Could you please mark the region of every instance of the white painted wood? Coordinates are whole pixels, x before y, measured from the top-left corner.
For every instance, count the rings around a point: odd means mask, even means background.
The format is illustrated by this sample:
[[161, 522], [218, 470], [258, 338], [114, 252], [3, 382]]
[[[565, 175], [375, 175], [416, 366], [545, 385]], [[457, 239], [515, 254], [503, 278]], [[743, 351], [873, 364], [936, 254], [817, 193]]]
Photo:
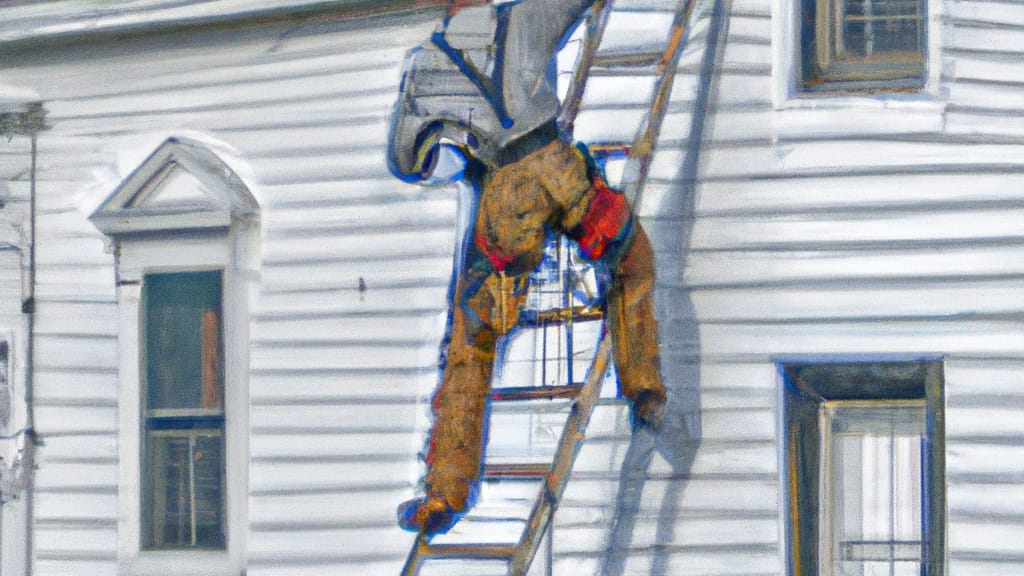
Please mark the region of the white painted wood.
[[[111, 459], [123, 461], [124, 389], [133, 380], [118, 376], [116, 286], [113, 257], [84, 217], [168, 135], [201, 133], [224, 143], [249, 166], [243, 177], [263, 206], [258, 262], [243, 273], [252, 280], [251, 353], [248, 410], [253, 518], [245, 522], [249, 575], [390, 574], [399, 569], [410, 538], [395, 528], [394, 507], [415, 492], [431, 388], [434, 384], [456, 238], [457, 202], [452, 190], [431, 192], [396, 182], [383, 164], [387, 122], [403, 53], [432, 31], [436, 14], [345, 23], [309, 23], [84, 45], [73, 53], [5, 55], [5, 80], [34, 88], [46, 102], [52, 127], [40, 139], [37, 418], [41, 435], [36, 569], [39, 574], [115, 574], [117, 509]], [[693, 191], [680, 171], [686, 160], [708, 24], [703, 15], [683, 56], [641, 212], [658, 252], [660, 319], [673, 338], [663, 341], [663, 356], [700, 380], [671, 382], [697, 391], [703, 444], [684, 478], [656, 457], [626, 566], [627, 573], [647, 574], [661, 549], [668, 574], [784, 574], [780, 498], [776, 360], [780, 358], [918, 354], [945, 355], [951, 570], [952, 574], [1006, 574], [1021, 570], [1019, 543], [1020, 407], [1022, 234], [1020, 7], [1006, 2], [930, 2], [929, 85], [922, 96], [792, 98], [794, 3], [736, 0], [716, 77]], [[629, 439], [626, 410], [618, 406], [598, 415], [555, 523], [555, 575], [595, 574], [611, 527], [619, 469]], [[648, 83], [595, 75], [575, 136], [591, 142], [632, 140]], [[225, 253], [204, 251], [201, 240], [183, 240], [170, 252], [120, 244], [126, 280], [144, 273], [132, 260], [154, 258], [173, 268], [220, 261]], [[669, 536], [656, 536], [664, 497], [671, 486], [683, 487]], [[26, 170], [22, 149], [2, 148], [4, 176]], [[0, 34], [23, 24], [8, 8], [0, 9]], [[654, 27], [663, 17], [640, 14], [631, 27]], [[650, 43], [619, 34], [621, 46]], [[25, 197], [25, 177], [8, 187]]]

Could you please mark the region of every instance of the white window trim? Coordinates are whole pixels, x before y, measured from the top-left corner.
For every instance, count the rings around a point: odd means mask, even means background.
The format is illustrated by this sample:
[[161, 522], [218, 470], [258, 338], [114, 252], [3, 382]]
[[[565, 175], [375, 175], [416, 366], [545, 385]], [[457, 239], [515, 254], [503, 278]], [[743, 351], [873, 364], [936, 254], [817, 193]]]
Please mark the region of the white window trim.
[[[248, 397], [247, 391], [248, 349], [247, 270], [238, 264], [246, 261], [247, 243], [246, 234], [235, 226], [229, 233], [216, 233], [195, 237], [123, 240], [119, 244], [119, 396], [119, 490], [118, 551], [120, 573], [135, 576], [164, 575], [172, 565], [175, 575], [239, 575], [244, 567], [244, 550], [247, 533]], [[141, 548], [142, 449], [141, 445], [143, 370], [141, 322], [141, 297], [143, 276], [148, 273], [195, 271], [223, 269], [223, 291], [225, 354], [225, 423], [226, 519], [227, 545], [225, 551], [148, 551]]]
[[773, 51], [772, 72], [773, 102], [775, 109], [780, 111], [798, 109], [840, 109], [861, 108], [866, 110], [891, 111], [901, 112], [905, 110], [941, 113], [945, 110], [944, 94], [941, 88], [942, 64], [941, 56], [944, 2], [940, 0], [925, 0], [928, 9], [927, 34], [926, 75], [924, 88], [915, 93], [882, 93], [860, 94], [806, 93], [799, 91], [799, 81], [801, 54], [801, 42], [799, 24], [802, 0], [773, 0], [772, 11], [772, 39]]
[[[258, 206], [238, 176], [215, 155], [193, 141], [169, 139], [135, 170], [90, 217], [94, 224], [110, 237], [116, 258], [119, 312], [119, 415], [118, 574], [124, 576], [238, 576], [246, 571], [246, 548], [248, 536], [249, 301], [258, 257]], [[224, 550], [146, 550], [142, 548], [142, 453], [144, 362], [141, 305], [144, 275], [153, 273], [213, 270], [223, 270], [223, 323], [225, 355], [224, 407], [225, 427], [226, 546]], [[206, 192], [215, 195], [214, 208], [155, 210], [145, 208], [145, 200], [159, 186], [164, 167], [173, 162], [200, 180]]]

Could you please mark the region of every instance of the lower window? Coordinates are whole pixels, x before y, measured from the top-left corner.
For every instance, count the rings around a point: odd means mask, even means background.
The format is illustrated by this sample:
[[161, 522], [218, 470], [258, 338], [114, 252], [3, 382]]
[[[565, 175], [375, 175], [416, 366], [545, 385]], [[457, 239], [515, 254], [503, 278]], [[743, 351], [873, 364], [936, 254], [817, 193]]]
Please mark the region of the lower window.
[[819, 574], [841, 576], [912, 576], [943, 575], [944, 509], [944, 457], [941, 364], [937, 362], [899, 363], [786, 364], [785, 414], [791, 575]]
[[147, 549], [224, 549], [226, 544], [225, 523], [225, 486], [222, 318], [222, 283], [220, 271], [145, 275], [143, 283], [146, 394], [144, 398], [143, 545]]

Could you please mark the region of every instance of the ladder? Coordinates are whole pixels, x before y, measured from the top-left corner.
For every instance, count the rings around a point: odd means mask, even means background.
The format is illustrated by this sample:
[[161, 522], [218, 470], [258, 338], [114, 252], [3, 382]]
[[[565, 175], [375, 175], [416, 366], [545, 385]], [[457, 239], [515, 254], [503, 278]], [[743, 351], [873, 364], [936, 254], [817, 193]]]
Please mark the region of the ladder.
[[[574, 299], [565, 293], [560, 306], [549, 310], [523, 311], [519, 327], [563, 326], [566, 331], [567, 384], [494, 388], [490, 396], [491, 405], [508, 402], [533, 403], [569, 402], [571, 407], [550, 463], [485, 463], [482, 476], [485, 481], [534, 479], [542, 482], [521, 532], [513, 543], [456, 543], [434, 542], [422, 533], [417, 535], [402, 571], [402, 576], [416, 576], [427, 560], [497, 561], [506, 563], [508, 576], [525, 576], [551, 523], [568, 481], [611, 363], [611, 339], [603, 325], [583, 384], [575, 383], [573, 376], [573, 326], [577, 323], [604, 320], [600, 307], [575, 304]], [[625, 153], [625, 166], [621, 186], [634, 207], [638, 204], [662, 121], [666, 112], [674, 76], [683, 47], [689, 19], [697, 0], [596, 0], [581, 27], [585, 31], [559, 118], [561, 128], [571, 134], [583, 103], [588, 78], [595, 75], [653, 78], [653, 86], [641, 120], [631, 142], [602, 142], [592, 148], [597, 159]], [[605, 31], [617, 21], [637, 17], [646, 19], [653, 16], [671, 20], [666, 36], [640, 50], [614, 40], [605, 43]], [[573, 265], [562, 258], [564, 239], [558, 238], [554, 250], [558, 255], [559, 278], [570, 279], [574, 276]], [[565, 280], [563, 290], [573, 282]]]

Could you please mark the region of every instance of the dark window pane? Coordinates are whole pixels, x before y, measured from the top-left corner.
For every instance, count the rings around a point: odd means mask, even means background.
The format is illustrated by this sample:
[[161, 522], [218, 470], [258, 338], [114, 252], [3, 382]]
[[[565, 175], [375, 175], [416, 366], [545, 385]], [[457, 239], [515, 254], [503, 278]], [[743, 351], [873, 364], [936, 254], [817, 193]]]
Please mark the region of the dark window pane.
[[918, 21], [911, 19], [889, 19], [880, 18], [871, 20], [848, 20], [845, 24], [843, 32], [843, 43], [841, 50], [845, 56], [854, 56], [863, 57], [880, 56], [888, 53], [913, 52], [918, 50]]
[[148, 496], [148, 549], [166, 549], [199, 548], [221, 549], [225, 546], [224, 515], [223, 443], [220, 430], [195, 430], [171, 435], [158, 432], [148, 434], [149, 467], [150, 477]]
[[147, 405], [149, 409], [170, 409], [221, 408], [223, 399], [223, 379], [221, 333], [221, 272], [203, 272], [163, 274], [151, 274], [145, 276], [146, 306], [146, 335]]

